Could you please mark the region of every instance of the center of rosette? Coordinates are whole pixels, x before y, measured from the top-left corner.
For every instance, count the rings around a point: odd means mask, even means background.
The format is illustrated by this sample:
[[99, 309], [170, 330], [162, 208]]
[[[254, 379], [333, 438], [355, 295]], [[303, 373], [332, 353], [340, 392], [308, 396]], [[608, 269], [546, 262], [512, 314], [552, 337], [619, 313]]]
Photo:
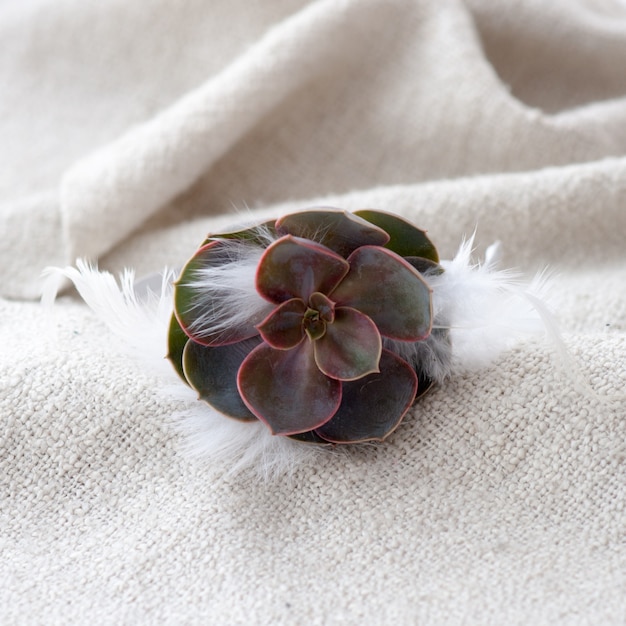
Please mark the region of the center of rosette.
[[316, 310], [308, 307], [303, 317], [303, 327], [308, 337], [313, 341], [322, 338], [326, 332], [326, 322], [320, 317], [320, 313]]

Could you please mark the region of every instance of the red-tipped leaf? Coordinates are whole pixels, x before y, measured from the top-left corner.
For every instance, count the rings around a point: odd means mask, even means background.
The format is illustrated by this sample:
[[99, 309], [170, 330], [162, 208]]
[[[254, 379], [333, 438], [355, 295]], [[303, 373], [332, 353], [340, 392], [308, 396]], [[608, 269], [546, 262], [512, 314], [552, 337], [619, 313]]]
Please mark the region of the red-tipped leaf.
[[369, 317], [354, 309], [347, 307], [337, 307], [335, 311], [334, 322], [326, 326], [326, 332], [322, 338], [314, 342], [315, 360], [320, 370], [330, 377], [345, 381], [355, 380], [374, 372], [377, 372], [382, 348], [382, 343], [380, 335], [374, 323]]
[[347, 306], [355, 308], [371, 318], [382, 335], [404, 341], [417, 341], [425, 339], [429, 335], [432, 324], [432, 311], [431, 290], [418, 271], [396, 254], [384, 248], [369, 246], [365, 246], [358, 249], [349, 257], [350, 271], [330, 297], [338, 306]]
[[314, 292], [326, 293], [333, 289], [348, 272], [349, 266], [346, 260], [321, 244], [287, 235], [270, 245], [263, 255], [259, 263], [256, 278], [257, 291], [269, 301], [278, 304], [293, 298], [302, 298], [306, 303]]
[[338, 209], [320, 208], [290, 214], [278, 219], [275, 226], [279, 232], [286, 233], [300, 237], [314, 240], [328, 247], [342, 256], [346, 257], [357, 248], [363, 245], [385, 245], [389, 240], [389, 236], [383, 229], [364, 219], [352, 213]]
[[238, 375], [238, 386], [241, 397], [250, 410], [260, 419], [268, 425], [273, 434], [289, 435], [313, 430], [324, 424], [334, 415], [341, 401], [341, 382], [325, 376], [318, 368], [315, 362], [311, 342], [306, 340], [291, 350], [277, 350], [265, 344], [261, 344], [251, 352], [241, 365]]
[[332, 443], [356, 443], [368, 441], [381, 441], [388, 437], [398, 426], [413, 402], [417, 391], [418, 380], [413, 368], [405, 361], [388, 350], [384, 349], [380, 361], [380, 371], [355, 381], [343, 383], [343, 393], [341, 405], [331, 420], [315, 431], [319, 436]]

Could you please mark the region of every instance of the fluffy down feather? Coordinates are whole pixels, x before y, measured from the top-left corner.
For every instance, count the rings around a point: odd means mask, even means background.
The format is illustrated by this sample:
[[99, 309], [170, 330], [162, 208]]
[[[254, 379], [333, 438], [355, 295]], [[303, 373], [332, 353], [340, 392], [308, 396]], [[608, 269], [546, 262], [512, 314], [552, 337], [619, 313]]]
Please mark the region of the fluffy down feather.
[[[124, 271], [118, 284], [113, 276], [79, 259], [75, 267], [48, 269], [42, 301], [51, 305], [64, 278], [70, 279], [87, 304], [144, 366], [164, 380], [159, 392], [180, 400], [181, 409], [172, 419], [185, 436], [184, 448], [191, 455], [225, 465], [228, 475], [251, 469], [263, 480], [290, 473], [301, 463], [315, 456], [338, 452], [330, 448], [303, 444], [286, 438], [272, 436], [263, 424], [244, 423], [225, 418], [203, 402], [197, 402], [195, 392], [179, 382], [169, 363], [164, 359], [169, 321], [172, 310], [174, 272], [170, 271], [136, 282], [132, 271]], [[545, 322], [552, 319], [543, 303], [546, 280], [540, 275], [527, 285], [516, 274], [495, 269], [497, 246], [490, 247], [484, 264], [471, 264], [473, 237], [462, 244], [454, 260], [441, 262], [446, 272], [428, 274], [426, 278], [433, 290], [434, 329], [428, 341], [412, 344], [388, 342], [389, 346], [420, 368], [423, 374], [439, 382], [453, 375], [486, 366], [521, 337], [546, 330]], [[238, 267], [230, 266], [228, 280], [220, 280], [220, 290], [232, 284], [238, 303], [259, 298], [250, 279], [251, 265], [257, 259], [246, 256]]]
[[[69, 279], [85, 302], [120, 341], [120, 347], [128, 352], [152, 374], [159, 377], [162, 382], [154, 392], [180, 402], [181, 409], [171, 417], [174, 427], [184, 435], [183, 450], [191, 456], [212, 463], [221, 463], [225, 468], [224, 475], [237, 474], [245, 470], [251, 470], [261, 479], [267, 481], [282, 475], [289, 475], [302, 463], [316, 456], [337, 452], [328, 448], [304, 444], [285, 438], [272, 436], [263, 424], [245, 423], [226, 418], [203, 402], [198, 402], [196, 392], [182, 383], [165, 357], [169, 322], [172, 311], [174, 272], [167, 270], [136, 282], [132, 270], [123, 271], [118, 284], [113, 275], [79, 259], [74, 267], [45, 269], [41, 303], [51, 307], [64, 280]], [[238, 288], [243, 280], [232, 283]]]
[[546, 331], [541, 317], [529, 295], [533, 295], [541, 302], [545, 301], [547, 281], [544, 274], [539, 274], [530, 282], [525, 282], [520, 275], [510, 270], [497, 270], [499, 243], [493, 244], [487, 251], [484, 263], [472, 263], [471, 256], [474, 237], [471, 237], [461, 245], [453, 260], [440, 262], [446, 271], [440, 274], [432, 273], [425, 276], [433, 291], [434, 327], [449, 328], [452, 349], [447, 370], [443, 368], [430, 374], [435, 380], [485, 367], [522, 338]]

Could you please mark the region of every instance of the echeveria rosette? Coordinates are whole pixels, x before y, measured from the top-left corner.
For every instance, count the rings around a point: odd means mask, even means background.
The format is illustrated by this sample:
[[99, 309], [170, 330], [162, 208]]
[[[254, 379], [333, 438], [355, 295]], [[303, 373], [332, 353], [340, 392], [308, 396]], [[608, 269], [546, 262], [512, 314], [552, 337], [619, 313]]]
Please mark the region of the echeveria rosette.
[[[395, 215], [369, 210], [352, 213], [330, 209], [314, 209], [286, 216], [260, 226], [209, 237], [184, 268], [176, 284], [175, 310], [169, 334], [170, 359], [178, 372], [213, 408], [243, 421], [261, 419], [273, 433], [313, 443], [350, 443], [385, 439], [397, 427], [419, 392], [416, 368], [394, 352], [393, 345], [426, 341], [432, 329], [432, 294], [420, 271], [439, 267], [437, 252], [425, 233]], [[227, 284], [203, 291], [202, 272], [225, 268], [252, 257], [255, 267], [248, 314], [234, 316], [231, 324], [226, 323], [234, 308], [228, 302], [237, 292]], [[209, 311], [212, 324], [203, 323]], [[420, 386], [430, 386], [429, 380], [420, 380]]]

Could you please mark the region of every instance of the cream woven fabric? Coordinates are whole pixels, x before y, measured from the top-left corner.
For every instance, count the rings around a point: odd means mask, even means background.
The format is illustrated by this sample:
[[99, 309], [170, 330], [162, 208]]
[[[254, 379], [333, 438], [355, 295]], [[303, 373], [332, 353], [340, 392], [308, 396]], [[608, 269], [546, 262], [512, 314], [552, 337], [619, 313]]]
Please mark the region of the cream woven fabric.
[[188, 460], [170, 418], [181, 406], [154, 394], [163, 381], [127, 357], [87, 307], [67, 295], [58, 302], [54, 320], [36, 302], [42, 268], [87, 256], [111, 271], [132, 266], [141, 274], [182, 263], [206, 235], [249, 209], [255, 217], [318, 204], [395, 211], [427, 229], [444, 257], [452, 256], [463, 237], [477, 230], [478, 255], [497, 238], [504, 246], [503, 264], [532, 273], [548, 265], [557, 273], [551, 295], [569, 349], [580, 364], [583, 377], [601, 396], [623, 393], [626, 380], [626, 6], [617, 0], [439, 0], [334, 0], [87, 2], [76, 0], [0, 1], [0, 372], [0, 623], [5, 624], [623, 624], [626, 619], [626, 408], [588, 395], [542, 341], [524, 342], [485, 371], [453, 380], [421, 399], [388, 443], [304, 464], [293, 475], [264, 486], [246, 474], [224, 479], [227, 467]]

